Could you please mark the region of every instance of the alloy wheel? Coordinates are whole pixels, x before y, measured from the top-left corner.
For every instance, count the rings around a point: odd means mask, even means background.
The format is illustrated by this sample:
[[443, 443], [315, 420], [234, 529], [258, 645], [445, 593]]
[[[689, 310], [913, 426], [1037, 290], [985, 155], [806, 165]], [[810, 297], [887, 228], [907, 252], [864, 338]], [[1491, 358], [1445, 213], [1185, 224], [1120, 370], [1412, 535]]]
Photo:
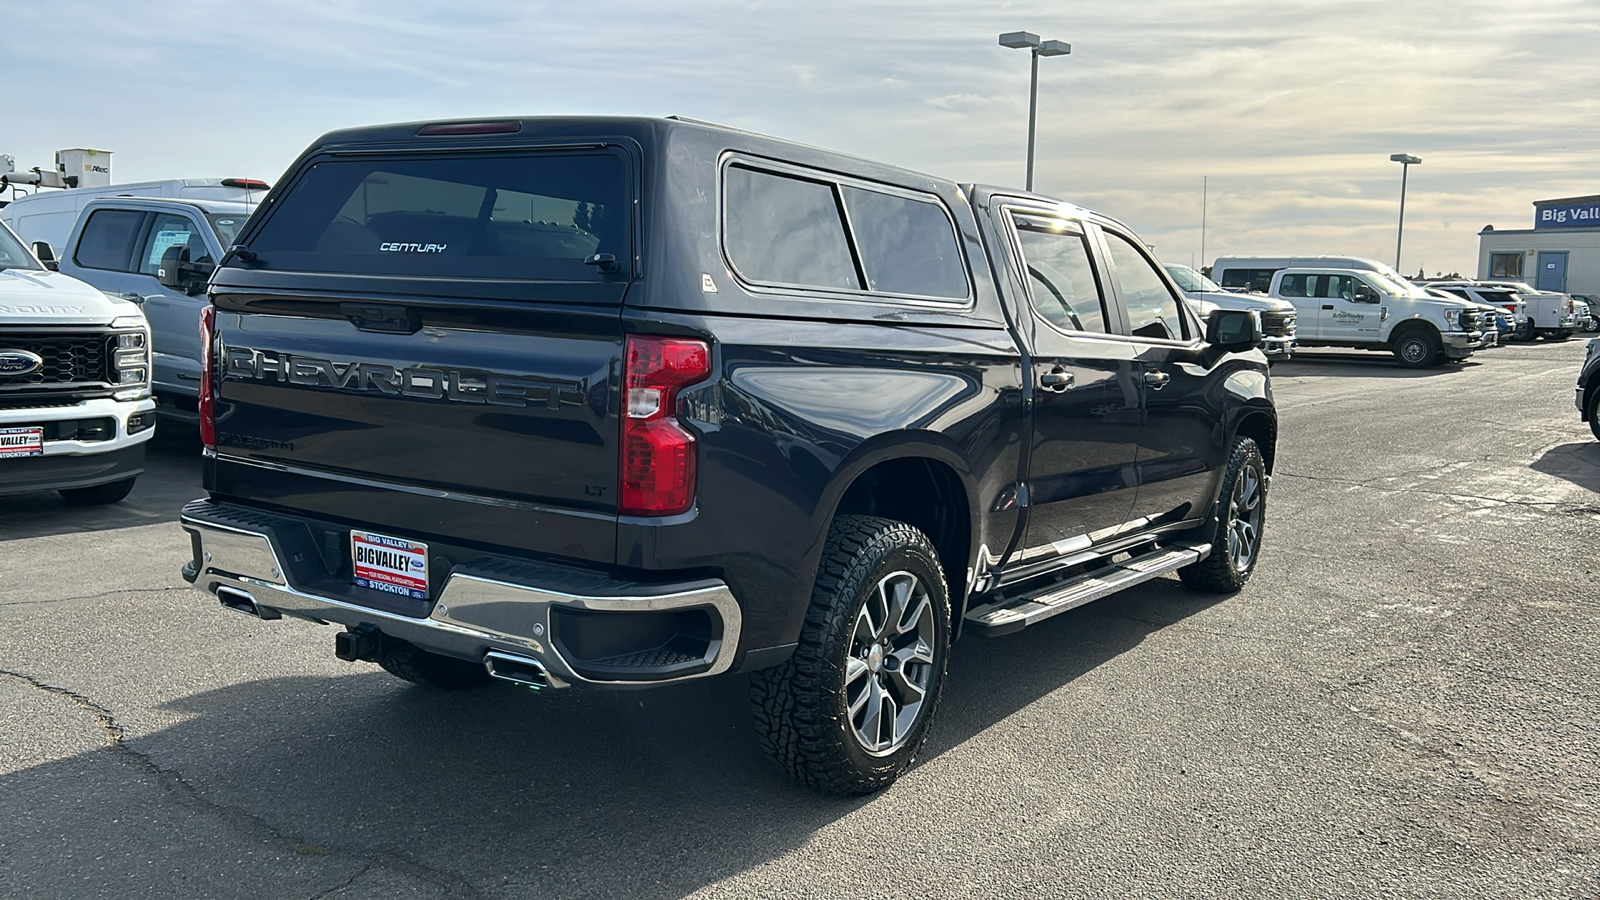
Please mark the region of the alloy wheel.
[[858, 611], [847, 657], [844, 688], [847, 713], [853, 735], [864, 751], [875, 756], [889, 755], [902, 747], [912, 734], [923, 709], [934, 667], [936, 624], [933, 605], [921, 580], [909, 571], [896, 571], [881, 579]]
[[1236, 571], [1248, 572], [1257, 552], [1263, 515], [1261, 472], [1253, 466], [1246, 465], [1241, 470], [1230, 501], [1230, 521], [1227, 541], [1229, 558]]

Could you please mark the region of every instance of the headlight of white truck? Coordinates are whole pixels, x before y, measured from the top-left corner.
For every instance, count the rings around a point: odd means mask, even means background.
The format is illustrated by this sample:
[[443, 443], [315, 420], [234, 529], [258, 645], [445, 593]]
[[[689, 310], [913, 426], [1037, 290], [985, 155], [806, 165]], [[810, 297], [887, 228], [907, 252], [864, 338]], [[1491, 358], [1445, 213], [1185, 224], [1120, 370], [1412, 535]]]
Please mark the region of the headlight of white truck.
[[140, 399], [149, 394], [150, 366], [148, 326], [142, 317], [121, 317], [112, 322], [112, 327], [117, 330], [111, 341], [112, 362], [110, 375], [114, 384], [121, 388], [115, 395], [117, 399]]

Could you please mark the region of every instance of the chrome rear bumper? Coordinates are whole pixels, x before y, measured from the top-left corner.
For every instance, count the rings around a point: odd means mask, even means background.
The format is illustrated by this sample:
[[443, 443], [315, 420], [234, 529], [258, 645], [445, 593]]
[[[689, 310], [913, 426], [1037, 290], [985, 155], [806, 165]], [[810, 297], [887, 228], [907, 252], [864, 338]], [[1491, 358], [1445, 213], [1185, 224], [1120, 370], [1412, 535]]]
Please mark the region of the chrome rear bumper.
[[[714, 579], [663, 585], [617, 583], [616, 589], [583, 593], [560, 590], [503, 574], [515, 568], [489, 566], [493, 574], [464, 565], [450, 572], [425, 619], [393, 613], [299, 587], [266, 515], [251, 510], [229, 517], [227, 508], [201, 500], [185, 506], [180, 525], [191, 535], [196, 559], [183, 570], [185, 579], [230, 607], [271, 619], [283, 615], [352, 627], [371, 624], [384, 634], [436, 653], [481, 662], [497, 677], [496, 658], [531, 658], [547, 671], [549, 687], [564, 687], [574, 684], [645, 687], [720, 674], [731, 668], [739, 643], [743, 615], [728, 586]], [[564, 655], [553, 635], [553, 612], [565, 610], [615, 614], [654, 613], [704, 609], [716, 625], [700, 659], [677, 664], [672, 673], [641, 669], [637, 678], [584, 677]]]

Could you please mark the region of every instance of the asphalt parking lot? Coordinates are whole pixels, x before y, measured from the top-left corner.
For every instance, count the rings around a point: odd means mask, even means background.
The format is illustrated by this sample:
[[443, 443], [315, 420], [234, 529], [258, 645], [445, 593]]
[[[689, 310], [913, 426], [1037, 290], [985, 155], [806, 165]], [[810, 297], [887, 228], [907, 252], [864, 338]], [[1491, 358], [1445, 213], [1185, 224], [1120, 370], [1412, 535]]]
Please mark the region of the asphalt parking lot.
[[260, 622], [223, 609], [178, 578], [189, 545], [175, 522], [179, 505], [199, 494], [195, 432], [163, 426], [148, 471], [125, 504], [85, 512], [45, 495], [0, 500], [0, 898], [304, 898], [1185, 896], [1190, 897], [1598, 897], [1600, 886], [1600, 449], [1571, 403], [1583, 341], [1499, 347], [1458, 366], [1407, 372], [1382, 355], [1312, 351], [1273, 370], [1283, 430], [1260, 571], [1242, 594], [1218, 600], [1163, 578], [1003, 639], [961, 641], [923, 760], [889, 792], [855, 801], [818, 796], [785, 781], [754, 746], [741, 677], [642, 693], [527, 692], [504, 684], [455, 695], [409, 686], [371, 665], [334, 659], [332, 630], [294, 621]]

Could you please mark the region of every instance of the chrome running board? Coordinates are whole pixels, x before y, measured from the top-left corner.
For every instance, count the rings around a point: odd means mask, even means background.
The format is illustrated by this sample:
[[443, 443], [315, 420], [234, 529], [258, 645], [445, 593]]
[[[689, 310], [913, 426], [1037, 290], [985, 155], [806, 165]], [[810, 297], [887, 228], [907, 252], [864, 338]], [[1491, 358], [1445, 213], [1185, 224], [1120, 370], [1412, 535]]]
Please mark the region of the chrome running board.
[[1036, 594], [1008, 597], [971, 608], [965, 615], [965, 628], [988, 637], [1004, 635], [1186, 566], [1204, 560], [1212, 552], [1210, 543], [1163, 548], [1076, 577], [1070, 580], [1051, 584]]

